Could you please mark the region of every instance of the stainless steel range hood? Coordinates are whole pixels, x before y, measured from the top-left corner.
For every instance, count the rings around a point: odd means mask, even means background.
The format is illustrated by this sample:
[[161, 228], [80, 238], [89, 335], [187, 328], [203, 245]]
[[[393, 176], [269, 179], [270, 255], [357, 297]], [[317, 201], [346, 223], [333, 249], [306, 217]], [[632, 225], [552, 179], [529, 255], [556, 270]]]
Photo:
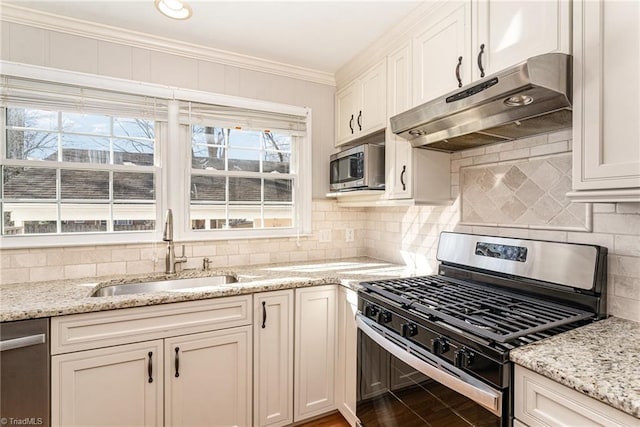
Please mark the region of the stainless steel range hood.
[[452, 152], [483, 145], [496, 143], [566, 128], [571, 126], [572, 76], [571, 56], [560, 53], [551, 53], [533, 57], [524, 62], [475, 82], [462, 88], [390, 118], [392, 132], [408, 140], [416, 147]]

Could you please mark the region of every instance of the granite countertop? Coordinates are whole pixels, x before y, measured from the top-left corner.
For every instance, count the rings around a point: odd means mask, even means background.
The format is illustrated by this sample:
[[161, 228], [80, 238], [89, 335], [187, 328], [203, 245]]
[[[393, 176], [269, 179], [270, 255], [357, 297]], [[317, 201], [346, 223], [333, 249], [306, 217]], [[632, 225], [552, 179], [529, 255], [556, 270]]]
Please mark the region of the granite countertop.
[[510, 356], [511, 360], [516, 363], [562, 384], [634, 416], [640, 419], [640, 323], [618, 318], [612, 317], [549, 338], [511, 351]]
[[[0, 322], [107, 310], [195, 300], [260, 292], [336, 283], [355, 289], [361, 281], [413, 275], [413, 271], [403, 266], [368, 258], [355, 258], [322, 262], [315, 262], [254, 266], [247, 268], [214, 269], [207, 271], [189, 270], [170, 276], [160, 273], [92, 278], [73, 280], [63, 280], [20, 284], [0, 285]], [[238, 279], [237, 283], [170, 291], [115, 296], [95, 297], [89, 296], [95, 289], [115, 284], [136, 283], [155, 280], [201, 277], [226, 274], [236, 275]]]

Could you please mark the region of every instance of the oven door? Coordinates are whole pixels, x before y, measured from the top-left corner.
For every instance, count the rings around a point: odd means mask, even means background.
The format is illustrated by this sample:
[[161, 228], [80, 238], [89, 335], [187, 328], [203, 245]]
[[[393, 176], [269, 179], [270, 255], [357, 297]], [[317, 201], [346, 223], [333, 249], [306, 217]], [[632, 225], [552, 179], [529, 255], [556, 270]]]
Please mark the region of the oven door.
[[380, 426], [389, 427], [434, 426], [452, 427], [459, 426], [506, 426], [508, 417], [503, 415], [503, 392], [493, 388], [416, 346], [394, 333], [384, 329], [371, 320], [358, 313], [356, 319], [358, 326], [358, 382], [356, 414], [362, 427]]

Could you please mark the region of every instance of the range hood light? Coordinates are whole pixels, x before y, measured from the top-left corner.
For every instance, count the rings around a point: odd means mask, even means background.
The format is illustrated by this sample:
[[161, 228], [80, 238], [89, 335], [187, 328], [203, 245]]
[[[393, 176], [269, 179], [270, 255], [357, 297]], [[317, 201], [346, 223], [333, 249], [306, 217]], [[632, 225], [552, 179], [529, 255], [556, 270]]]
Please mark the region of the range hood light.
[[163, 14], [168, 17], [173, 19], [182, 20], [190, 18], [192, 14], [192, 10], [190, 6], [185, 2], [178, 0], [155, 0], [155, 5], [158, 10]]
[[531, 104], [533, 102], [533, 98], [529, 96], [525, 95], [515, 95], [517, 96], [512, 96], [506, 99], [505, 98], [504, 104], [508, 106], [515, 107], [527, 105]]

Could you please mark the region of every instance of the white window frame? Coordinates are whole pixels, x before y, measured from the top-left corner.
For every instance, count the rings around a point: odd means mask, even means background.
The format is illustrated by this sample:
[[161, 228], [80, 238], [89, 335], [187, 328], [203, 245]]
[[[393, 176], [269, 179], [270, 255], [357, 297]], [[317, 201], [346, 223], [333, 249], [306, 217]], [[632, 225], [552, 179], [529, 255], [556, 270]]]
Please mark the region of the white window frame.
[[[37, 235], [0, 236], [0, 249], [143, 243], [161, 243], [165, 211], [172, 208], [174, 216], [174, 241], [194, 241], [292, 237], [311, 234], [312, 189], [311, 184], [311, 108], [283, 104], [154, 84], [4, 61], [0, 61], [1, 74], [56, 83], [74, 85], [154, 97], [169, 100], [168, 123], [156, 123], [156, 227], [155, 231]], [[190, 152], [191, 136], [180, 130], [178, 100], [221, 105], [263, 111], [306, 116], [306, 137], [302, 140], [297, 161], [292, 163], [293, 172], [299, 175], [294, 190], [295, 226], [290, 228], [240, 229], [222, 230], [191, 230], [189, 215], [190, 198], [189, 193], [190, 168], [184, 166], [191, 164]], [[180, 159], [169, 163], [168, 159]]]

